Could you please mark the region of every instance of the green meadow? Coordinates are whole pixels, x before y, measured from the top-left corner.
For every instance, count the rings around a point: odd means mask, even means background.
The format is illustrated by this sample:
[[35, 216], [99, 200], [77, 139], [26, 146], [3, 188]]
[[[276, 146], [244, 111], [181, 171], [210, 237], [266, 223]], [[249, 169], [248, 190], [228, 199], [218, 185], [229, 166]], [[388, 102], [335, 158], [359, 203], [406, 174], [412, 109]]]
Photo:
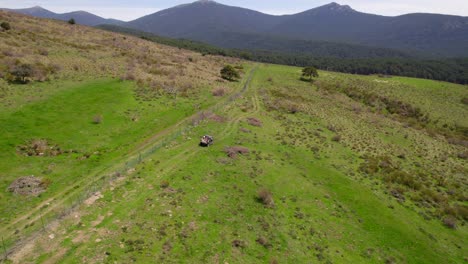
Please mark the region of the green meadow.
[[[311, 81], [301, 79], [301, 68], [250, 62], [227, 57], [210, 56], [155, 44], [145, 40], [44, 19], [44, 32], [37, 29], [38, 20], [0, 12], [0, 19], [9, 19], [16, 28], [0, 32], [0, 74], [5, 75], [0, 84], [0, 226], [2, 261], [6, 263], [391, 263], [465, 263], [467, 259], [467, 163], [468, 91], [466, 86], [412, 78], [380, 76], [363, 76], [322, 71]], [[35, 71], [24, 84], [10, 80], [6, 69], [31, 62]], [[34, 176], [39, 182], [40, 193], [15, 193], [14, 182], [24, 176]], [[221, 78], [220, 69], [228, 64], [241, 73], [239, 81], [229, 82]], [[202, 135], [213, 135], [215, 144], [205, 148], [198, 146]]]
[[[444, 226], [436, 212], [439, 205], [433, 204], [431, 208], [424, 208], [414, 196], [426, 194], [420, 189], [413, 189], [400, 182], [386, 182], [384, 168], [372, 173], [364, 173], [360, 168], [365, 161], [365, 156], [387, 154], [390, 163], [396, 163], [394, 156], [405, 153], [405, 162], [398, 163], [398, 170], [413, 171], [413, 158], [419, 161], [417, 150], [412, 149], [412, 141], [423, 140], [432, 143], [437, 151], [447, 151], [454, 147], [428, 135], [424, 129], [405, 126], [401, 119], [362, 104], [342, 95], [299, 80], [300, 68], [260, 65], [256, 69], [246, 92], [240, 97], [214, 111], [223, 121], [207, 119], [167, 142], [166, 146], [146, 157], [132, 169], [100, 191], [101, 198], [91, 204], [83, 205], [49, 232], [56, 236], [52, 242], [36, 244], [29, 262], [55, 260], [64, 263], [130, 263], [342, 263], [463, 263], [465, 256], [466, 229], [461, 218], [455, 230]], [[119, 149], [112, 148], [117, 141], [105, 141], [117, 135], [119, 144], [135, 145], [142, 136], [157, 132], [157, 125], [146, 127], [153, 119], [171, 116], [174, 121], [188, 114], [185, 108], [168, 116], [161, 105], [143, 106], [131, 100], [130, 83], [104, 81], [79, 86], [85, 91], [98, 87], [103, 89], [87, 94], [96, 96], [101, 104], [96, 109], [85, 107], [91, 98], [84, 99], [81, 92], [75, 101], [85, 113], [75, 113], [76, 107], [59, 104], [64, 112], [83, 121], [70, 124], [75, 130], [88, 131], [92, 135], [84, 146], [95, 146], [94, 150], [111, 149], [115, 151], [108, 159], [119, 156]], [[131, 127], [121, 115], [132, 106], [149, 119], [128, 133]], [[319, 85], [335, 78], [351, 81], [361, 81], [363, 77], [320, 72]], [[399, 89], [398, 96], [414, 85], [414, 80], [396, 78], [391, 80]], [[64, 145], [73, 136], [78, 143], [83, 134], [64, 136], [65, 128], [58, 128], [56, 141]], [[199, 136], [204, 134], [214, 135], [215, 144], [208, 148], [198, 147]], [[376, 149], [360, 149], [359, 136], [371, 136]], [[226, 154], [228, 147], [241, 146], [248, 150], [230, 157]], [[96, 112], [103, 112], [102, 126], [92, 124], [90, 118]], [[103, 83], [121, 88], [106, 99]], [[407, 130], [411, 136], [399, 138], [389, 132], [397, 129]], [[50, 99], [52, 103], [62, 102], [62, 96], [76, 94], [73, 89]], [[404, 189], [405, 201], [392, 196], [392, 189]], [[260, 190], [267, 190], [272, 200], [267, 204], [259, 196]], [[466, 164], [451, 156], [447, 161], [459, 165], [461, 170], [466, 170]], [[366, 128], [358, 124], [341, 129], [350, 122], [365, 122], [372, 121]], [[425, 179], [419, 179], [426, 189], [435, 188]], [[458, 93], [463, 94], [465, 87], [451, 86]], [[354, 103], [361, 104], [361, 112], [355, 114]], [[287, 108], [296, 103], [298, 110], [293, 113]], [[48, 115], [48, 123], [62, 123]], [[391, 152], [387, 145], [394, 145], [400, 152]], [[419, 172], [427, 168], [421, 160]], [[96, 161], [85, 167], [98, 166], [100, 162]], [[67, 147], [81, 149], [70, 142]], [[357, 121], [347, 119], [358, 114]], [[461, 203], [456, 200], [447, 200], [451, 204]], [[251, 124], [252, 117], [261, 123]], [[182, 99], [172, 100], [180, 105]], [[83, 167], [74, 164], [79, 172]], [[375, 81], [368, 78], [369, 86]], [[417, 93], [417, 88], [408, 93]]]

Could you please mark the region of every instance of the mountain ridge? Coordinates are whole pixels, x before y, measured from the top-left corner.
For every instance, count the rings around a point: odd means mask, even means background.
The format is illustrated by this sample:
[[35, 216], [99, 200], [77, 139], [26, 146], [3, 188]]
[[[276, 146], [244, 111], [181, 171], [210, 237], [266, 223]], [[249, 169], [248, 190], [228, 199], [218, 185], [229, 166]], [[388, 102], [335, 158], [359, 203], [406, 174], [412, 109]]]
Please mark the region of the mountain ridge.
[[248, 9], [219, 4], [213, 1], [199, 1], [163, 10], [126, 23], [124, 26], [168, 37], [190, 39], [216, 45], [225, 33], [246, 33], [262, 35], [274, 35], [293, 39], [304, 40], [340, 42], [350, 44], [370, 46], [424, 53], [428, 56], [440, 56], [444, 57], [463, 56], [468, 56], [468, 38], [468, 18], [457, 16], [420, 13], [392, 17], [359, 12], [346, 5], [341, 5], [334, 2], [291, 15], [271, 15]]
[[[289, 15], [272, 15], [245, 8], [226, 5], [210, 0], [202, 0], [176, 6], [153, 13], [128, 22], [100, 18], [90, 13], [74, 13], [56, 14], [38, 6], [28, 9], [21, 9], [16, 11], [31, 15], [48, 18], [67, 20], [73, 17], [78, 23], [93, 26], [104, 24], [109, 24], [122, 26], [172, 38], [182, 38], [205, 42], [212, 45], [219, 45], [226, 34], [272, 36], [276, 38], [291, 39], [305, 41], [322, 41], [391, 49], [407, 52], [422, 54], [427, 57], [468, 57], [468, 17], [425, 13], [414, 13], [395, 16], [385, 16], [366, 13], [355, 10], [348, 5], [341, 5], [335, 2]], [[240, 39], [229, 46], [240, 44], [250, 41], [249, 39]], [[264, 42], [262, 46], [269, 46]]]
[[126, 22], [111, 18], [104, 18], [91, 13], [86, 11], [80, 10], [64, 13], [56, 13], [44, 8], [40, 6], [34, 6], [30, 8], [14, 9], [0, 8], [0, 10], [4, 10], [32, 16], [36, 17], [61, 20], [67, 21], [73, 18], [77, 23], [89, 26], [94, 26], [102, 24], [122, 25]]

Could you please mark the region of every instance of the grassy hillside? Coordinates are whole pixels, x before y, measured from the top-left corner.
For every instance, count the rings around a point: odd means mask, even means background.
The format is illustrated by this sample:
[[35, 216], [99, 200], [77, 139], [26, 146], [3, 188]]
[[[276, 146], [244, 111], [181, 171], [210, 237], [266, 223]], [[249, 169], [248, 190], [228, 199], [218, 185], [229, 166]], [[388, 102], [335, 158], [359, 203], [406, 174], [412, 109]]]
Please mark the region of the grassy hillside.
[[347, 73], [368, 75], [375, 74], [415, 77], [464, 84], [468, 84], [468, 58], [432, 59], [418, 58], [417, 53], [411, 56], [396, 52], [389, 52], [384, 49], [370, 49], [365, 47], [325, 42], [292, 41], [287, 39], [272, 41], [266, 41], [262, 35], [243, 34], [245, 39], [248, 35], [249, 42], [244, 40], [242, 45], [236, 49], [220, 48], [231, 45], [236, 42], [235, 38], [240, 34], [226, 34], [221, 38], [224, 43], [217, 43], [218, 47], [201, 42], [185, 39], [176, 39], [158, 36], [150, 33], [113, 25], [100, 25], [98, 28], [114, 32], [123, 33], [138, 37], [158, 43], [180, 48], [187, 49], [205, 54], [235, 57], [260, 62], [304, 67], [312, 65], [320, 69]]
[[[48, 37], [48, 33], [32, 33], [26, 29], [35, 25], [68, 33], [44, 46], [49, 51], [42, 64], [57, 63], [61, 69], [42, 82], [35, 78], [25, 85], [4, 81], [0, 118], [2, 132], [0, 160], [1, 234], [8, 249], [8, 262], [19, 263], [416, 263], [462, 263], [466, 260], [467, 228], [467, 145], [466, 124], [468, 91], [466, 86], [404, 77], [384, 78], [321, 71], [314, 83], [301, 81], [301, 68], [242, 62], [188, 52], [121, 35], [80, 27], [0, 13], [23, 28], [20, 36]], [[15, 178], [34, 174], [49, 187], [37, 197], [16, 195], [6, 190]], [[22, 63], [34, 63], [38, 55], [27, 53], [32, 44], [26, 39], [15, 48], [9, 41], [17, 40], [18, 31], [0, 32], [3, 50], [15, 50]], [[220, 83], [218, 71], [226, 63], [243, 64], [243, 74], [240, 82]], [[200, 135], [214, 135], [215, 144], [205, 149], [198, 146]], [[38, 139], [47, 140], [48, 147], [38, 156], [31, 142]], [[66, 42], [77, 38], [81, 45], [94, 45], [85, 51]], [[224, 96], [215, 97], [212, 89], [225, 91]], [[79, 63], [77, 71], [66, 64]], [[105, 70], [95, 63], [105, 63]]]

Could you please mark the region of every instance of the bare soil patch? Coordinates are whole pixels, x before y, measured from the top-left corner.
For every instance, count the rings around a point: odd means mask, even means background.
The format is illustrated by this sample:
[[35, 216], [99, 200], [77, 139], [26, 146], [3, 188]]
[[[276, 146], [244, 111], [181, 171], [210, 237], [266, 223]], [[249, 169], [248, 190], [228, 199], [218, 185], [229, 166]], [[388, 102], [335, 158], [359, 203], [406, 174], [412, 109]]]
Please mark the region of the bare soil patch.
[[95, 193], [90, 197], [86, 200], [85, 199], [84, 203], [89, 206], [93, 204], [99, 199], [105, 197], [100, 193], [102, 192], [97, 192]]
[[36, 196], [37, 196], [46, 190], [49, 184], [49, 181], [33, 176], [24, 176], [26, 177], [21, 177], [12, 182], [8, 188], [8, 191], [19, 195]]

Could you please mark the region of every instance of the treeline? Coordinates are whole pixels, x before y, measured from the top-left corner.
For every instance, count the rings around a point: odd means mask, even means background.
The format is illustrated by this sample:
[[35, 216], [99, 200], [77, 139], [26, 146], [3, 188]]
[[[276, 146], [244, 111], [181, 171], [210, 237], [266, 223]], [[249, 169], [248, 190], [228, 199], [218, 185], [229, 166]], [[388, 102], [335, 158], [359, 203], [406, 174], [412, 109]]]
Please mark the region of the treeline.
[[367, 75], [372, 74], [394, 75], [430, 79], [462, 84], [468, 84], [468, 58], [440, 59], [395, 58], [343, 58], [312, 56], [307, 54], [283, 53], [260, 50], [244, 50], [220, 48], [203, 43], [195, 41], [183, 39], [174, 39], [157, 36], [152, 34], [122, 27], [110, 25], [97, 26], [102, 29], [137, 36], [147, 40], [166, 45], [194, 51], [207, 55], [215, 55], [235, 57], [260, 62], [304, 67], [305, 66], [313, 66], [319, 69], [346, 73]]

